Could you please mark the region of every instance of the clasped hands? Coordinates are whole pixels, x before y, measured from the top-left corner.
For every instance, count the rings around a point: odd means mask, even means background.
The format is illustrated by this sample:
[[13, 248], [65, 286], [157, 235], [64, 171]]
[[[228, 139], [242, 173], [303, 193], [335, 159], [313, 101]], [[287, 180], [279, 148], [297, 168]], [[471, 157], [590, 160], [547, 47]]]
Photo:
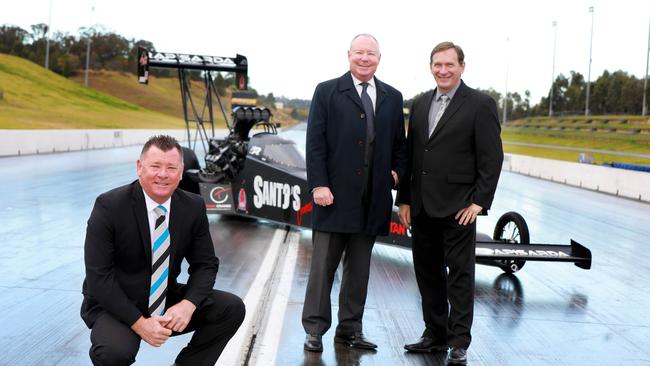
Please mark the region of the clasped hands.
[[141, 317], [131, 326], [132, 330], [138, 334], [145, 342], [155, 347], [159, 347], [166, 342], [171, 335], [172, 331], [181, 332], [186, 328], [191, 319], [193, 313], [196, 307], [192, 302], [185, 299], [172, 306], [161, 316], [153, 316], [149, 318]]

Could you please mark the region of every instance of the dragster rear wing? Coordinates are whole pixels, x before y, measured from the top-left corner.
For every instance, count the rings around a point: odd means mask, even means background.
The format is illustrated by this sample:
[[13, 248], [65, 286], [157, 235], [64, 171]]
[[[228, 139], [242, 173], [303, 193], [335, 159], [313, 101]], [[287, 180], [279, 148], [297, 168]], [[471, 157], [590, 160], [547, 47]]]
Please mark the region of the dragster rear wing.
[[143, 84], [147, 84], [149, 76], [149, 67], [180, 69], [189, 69], [207, 71], [223, 71], [236, 73], [237, 87], [241, 90], [247, 89], [247, 75], [248, 65], [246, 56], [237, 54], [236, 57], [210, 56], [151, 51], [143, 47], [138, 47], [138, 81]]

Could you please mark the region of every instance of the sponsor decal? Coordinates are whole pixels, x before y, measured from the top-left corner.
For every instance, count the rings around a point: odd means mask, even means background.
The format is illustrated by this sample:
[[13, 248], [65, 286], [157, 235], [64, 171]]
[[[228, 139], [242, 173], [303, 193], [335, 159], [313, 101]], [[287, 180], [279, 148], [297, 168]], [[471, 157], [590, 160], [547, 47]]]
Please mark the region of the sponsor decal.
[[248, 212], [247, 210], [246, 193], [244, 189], [245, 188], [241, 188], [239, 192], [238, 198], [238, 202], [237, 209], [241, 211]]
[[515, 256], [538, 257], [561, 258], [570, 257], [570, 255], [562, 251], [542, 250], [511, 249], [500, 249], [480, 248], [476, 248], [476, 254], [484, 256]]
[[211, 209], [222, 210], [228, 210], [232, 209], [231, 188], [217, 185], [209, 191], [209, 196], [210, 200], [214, 203], [206, 206]]
[[249, 154], [257, 156], [259, 156], [262, 150], [262, 148], [258, 146], [252, 146], [249, 150]]
[[411, 236], [411, 230], [404, 225], [398, 222], [391, 222], [390, 225], [390, 234], [402, 236], [406, 236], [410, 238]]
[[203, 65], [214, 65], [224, 67], [236, 67], [235, 63], [230, 57], [208, 56], [193, 55], [185, 54], [168, 53], [156, 52], [152, 58], [158, 62], [171, 63], [177, 63]]
[[301, 209], [300, 190], [300, 185], [290, 185], [287, 183], [275, 182], [264, 180], [261, 176], [257, 175], [253, 181], [253, 187], [254, 191], [253, 202], [254, 206], [259, 209], [265, 206], [270, 206], [280, 208], [285, 210], [290, 207], [297, 212]]
[[312, 212], [313, 208], [313, 204], [312, 201], [309, 201], [305, 206], [301, 207], [298, 213], [297, 218], [297, 223], [298, 225], [302, 225], [302, 217], [308, 213]]

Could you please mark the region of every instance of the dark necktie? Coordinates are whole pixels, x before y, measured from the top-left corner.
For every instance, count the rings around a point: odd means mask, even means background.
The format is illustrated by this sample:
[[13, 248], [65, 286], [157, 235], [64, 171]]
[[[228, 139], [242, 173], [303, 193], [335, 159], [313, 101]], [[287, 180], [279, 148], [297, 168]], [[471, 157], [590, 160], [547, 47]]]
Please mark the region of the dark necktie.
[[170, 241], [169, 231], [165, 221], [166, 211], [165, 206], [159, 205], [154, 210], [158, 217], [156, 221], [152, 241], [152, 271], [149, 301], [149, 311], [151, 316], [158, 315], [162, 315], [164, 311], [167, 288], [169, 267]]
[[437, 112], [432, 122], [429, 127], [429, 136], [431, 136], [443, 114], [449, 103], [449, 97], [446, 95], [442, 95], [438, 98], [440, 99], [440, 104]]
[[367, 126], [366, 127], [367, 139], [367, 143], [372, 143], [375, 137], [374, 118], [374, 110], [372, 101], [369, 95], [368, 96], [367, 89], [369, 84], [363, 81], [362, 86], [361, 99], [366, 117]]

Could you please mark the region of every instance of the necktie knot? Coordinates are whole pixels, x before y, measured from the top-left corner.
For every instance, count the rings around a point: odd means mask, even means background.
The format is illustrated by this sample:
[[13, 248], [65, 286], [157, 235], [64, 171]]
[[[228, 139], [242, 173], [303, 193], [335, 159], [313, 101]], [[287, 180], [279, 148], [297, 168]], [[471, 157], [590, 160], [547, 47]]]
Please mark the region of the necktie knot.
[[446, 95], [441, 95], [439, 98], [443, 104], [446, 104], [447, 100], [448, 102], [449, 97]]
[[156, 213], [157, 217], [165, 216], [167, 212], [166, 208], [164, 206], [160, 205], [154, 208], [154, 212]]
[[370, 84], [366, 82], [362, 82], [360, 85], [362, 86], [362, 93], [366, 93], [367, 91], [367, 89], [369, 85]]

